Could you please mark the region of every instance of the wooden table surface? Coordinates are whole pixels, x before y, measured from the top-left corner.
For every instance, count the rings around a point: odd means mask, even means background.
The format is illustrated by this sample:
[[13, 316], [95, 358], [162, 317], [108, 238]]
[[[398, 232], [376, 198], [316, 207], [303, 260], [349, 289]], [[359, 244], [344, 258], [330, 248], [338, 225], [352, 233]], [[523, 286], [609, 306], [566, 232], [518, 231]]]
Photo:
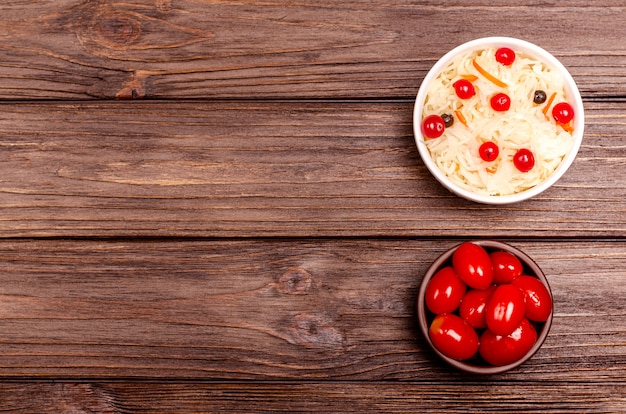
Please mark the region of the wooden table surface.
[[[0, 412], [36, 413], [235, 412], [558, 412], [626, 412], [626, 16], [623, 0], [548, 2], [536, 0], [421, 0], [300, 0], [93, 0], [1, 1], [0, 7]], [[553, 188], [529, 201], [507, 206], [483, 206], [453, 196], [433, 179], [417, 154], [412, 129], [413, 102], [424, 75], [439, 57], [462, 42], [485, 36], [513, 36], [536, 43], [560, 59], [578, 82], [587, 112], [583, 145], [571, 169]], [[529, 362], [505, 374], [486, 377], [463, 374], [445, 365], [428, 348], [416, 324], [416, 291], [430, 262], [450, 246], [469, 239], [498, 239], [527, 251], [545, 271], [554, 292], [554, 324], [543, 347]]]

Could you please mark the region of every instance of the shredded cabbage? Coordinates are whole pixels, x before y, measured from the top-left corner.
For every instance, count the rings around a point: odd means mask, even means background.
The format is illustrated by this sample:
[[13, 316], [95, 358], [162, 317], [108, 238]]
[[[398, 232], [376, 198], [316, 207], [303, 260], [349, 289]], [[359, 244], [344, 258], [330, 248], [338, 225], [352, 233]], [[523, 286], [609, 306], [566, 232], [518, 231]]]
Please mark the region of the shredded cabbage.
[[[448, 65], [429, 87], [423, 110], [424, 117], [430, 114], [450, 114], [454, 116], [454, 124], [446, 128], [442, 136], [434, 139], [425, 139], [425, 143], [436, 165], [454, 182], [461, 187], [479, 194], [501, 196], [522, 192], [539, 184], [554, 172], [575, 143], [571, 132], [555, 122], [549, 110], [547, 118], [542, 111], [548, 103], [534, 104], [533, 99], [535, 90], [543, 90], [549, 98], [554, 93], [553, 105], [567, 100], [563, 79], [557, 72], [538, 60], [516, 52], [516, 58], [511, 66], [504, 66], [495, 60], [496, 48], [470, 52], [457, 58]], [[472, 81], [477, 93], [471, 98], [463, 100], [456, 95], [452, 84], [464, 75], [474, 75], [477, 79]], [[513, 155], [521, 148], [532, 150], [535, 160], [535, 166], [528, 172], [520, 172], [513, 164]], [[499, 146], [499, 156], [494, 162], [483, 161], [478, 154], [478, 148], [484, 141], [493, 141]], [[505, 92], [511, 99], [511, 108], [505, 112], [496, 112], [490, 107], [489, 98], [499, 92]], [[499, 87], [480, 73], [472, 63], [473, 58], [488, 73], [507, 84], [506, 88]], [[454, 114], [458, 110], [466, 120], [467, 127]]]

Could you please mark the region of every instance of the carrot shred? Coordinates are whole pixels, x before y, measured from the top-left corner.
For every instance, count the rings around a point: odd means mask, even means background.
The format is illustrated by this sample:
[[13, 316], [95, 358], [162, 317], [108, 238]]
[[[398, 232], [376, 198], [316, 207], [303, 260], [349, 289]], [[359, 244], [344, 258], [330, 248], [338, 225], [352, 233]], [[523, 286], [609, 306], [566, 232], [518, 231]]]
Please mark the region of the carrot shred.
[[463, 125], [467, 127], [468, 126], [467, 123], [466, 119], [462, 113], [458, 110], [454, 110], [455, 114], [459, 120]]
[[574, 130], [573, 124], [571, 121], [567, 124], [563, 125], [561, 125], [563, 129], [567, 132], [572, 133]]
[[556, 94], [556, 92], [553, 92], [550, 96], [546, 104], [542, 110], [543, 113], [547, 120], [548, 119], [549, 121], [549, 118], [547, 114], [549, 110], [549, 109], [553, 102], [555, 98]]
[[508, 85], [495, 77], [488, 72], [477, 63], [475, 56], [472, 62], [473, 66], [477, 69], [480, 74], [493, 83], [498, 86], [504, 88], [508, 87]]
[[461, 76], [462, 78], [467, 80], [471, 82], [477, 81], [478, 77], [472, 74], [462, 74]]

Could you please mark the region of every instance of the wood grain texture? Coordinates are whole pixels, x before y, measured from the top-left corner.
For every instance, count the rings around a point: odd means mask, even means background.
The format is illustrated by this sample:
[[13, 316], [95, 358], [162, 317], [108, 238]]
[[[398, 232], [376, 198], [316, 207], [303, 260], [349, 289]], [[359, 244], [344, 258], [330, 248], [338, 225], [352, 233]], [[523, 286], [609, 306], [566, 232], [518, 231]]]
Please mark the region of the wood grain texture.
[[[463, 383], [444, 381], [433, 383], [388, 382], [372, 384], [345, 381], [340, 383], [196, 383], [190, 382], [165, 384], [148, 382], [80, 383], [40, 383], [28, 384], [18, 383], [0, 384], [0, 391], [4, 398], [0, 402], [0, 410], [15, 413], [50, 412], [62, 413], [108, 413], [154, 412], [156, 406], [159, 413], [240, 413], [244, 412], [341, 413], [387, 412], [392, 413], [439, 413], [444, 412], [467, 413], [489, 412], [508, 413], [556, 413], [573, 412], [596, 413], [618, 413], [626, 410], [626, 386], [618, 383], [592, 383], [562, 384], [556, 385], [530, 381], [521, 383], [502, 381], [495, 384], [472, 382]], [[553, 398], [558, 391], [558, 398]]]
[[[535, 0], [446, 0], [337, 1], [245, 0], [10, 0], [0, 2], [0, 311], [0, 413], [133, 413], [326, 412], [330, 413], [487, 412], [510, 413], [561, 412], [626, 413], [626, 266], [626, 100], [626, 17], [623, 0], [573, 0], [565, 4]], [[437, 59], [463, 41], [493, 35], [518, 37], [540, 45], [566, 64], [581, 89], [587, 110], [585, 139], [573, 167], [557, 185], [529, 202], [503, 207], [477, 205], [451, 195], [436, 182], [419, 159], [412, 136], [412, 101], [423, 77]], [[416, 293], [426, 268], [442, 251], [468, 238], [498, 238], [529, 252], [547, 274], [555, 299], [554, 325], [545, 344], [531, 360], [510, 373], [485, 378], [459, 373], [438, 360], [418, 331], [415, 313]]]
[[507, 0], [466, 2], [459, 0], [445, 2], [396, 0], [383, 2], [318, 0], [314, 2], [278, 1], [131, 0], [126, 2], [63, 0], [57, 1], [6, 2], [0, 5], [0, 50], [3, 56], [0, 66], [0, 99], [176, 98], [292, 98], [296, 97], [353, 98], [404, 98], [414, 96], [421, 80], [434, 61], [459, 44], [475, 38], [494, 35], [519, 37], [538, 44], [558, 57], [571, 71], [586, 97], [626, 96], [626, 52], [623, 2], [618, 0], [572, 1], [562, 6], [535, 0], [511, 3]]
[[257, 237], [357, 236], [476, 237], [623, 237], [626, 232], [626, 175], [618, 173], [626, 163], [626, 103], [587, 103], [585, 140], [573, 166], [555, 186], [531, 201], [504, 207], [479, 205], [452, 195], [431, 176], [419, 158], [413, 138], [411, 104], [399, 102], [360, 103], [356, 102], [235, 102], [36, 103], [0, 106], [0, 183], [0, 237], [146, 236]]
[[[351, 240], [182, 241], [100, 241], [22, 240], [0, 241], [0, 377], [7, 379], [66, 378], [135, 379], [275, 380], [308, 381], [349, 380], [459, 381], [469, 378], [442, 363], [428, 348], [416, 324], [415, 310], [418, 287], [429, 264], [457, 241], [407, 240]], [[533, 257], [548, 276], [553, 291], [555, 311], [553, 326], [543, 347], [530, 361], [510, 373], [489, 378], [516, 381], [626, 381], [625, 295], [624, 242], [563, 242], [512, 242]]]

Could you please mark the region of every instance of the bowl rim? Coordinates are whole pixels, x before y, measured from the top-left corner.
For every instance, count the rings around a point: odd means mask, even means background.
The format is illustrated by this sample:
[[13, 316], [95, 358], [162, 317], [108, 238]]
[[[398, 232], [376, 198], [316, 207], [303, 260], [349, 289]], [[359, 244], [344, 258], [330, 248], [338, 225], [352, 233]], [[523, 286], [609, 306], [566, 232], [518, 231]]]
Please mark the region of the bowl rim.
[[[432, 175], [446, 188], [453, 193], [468, 200], [480, 203], [499, 205], [515, 203], [531, 198], [541, 193], [550, 187], [564, 175], [575, 159], [582, 143], [584, 132], [584, 107], [581, 95], [574, 79], [564, 65], [548, 51], [532, 43], [518, 38], [497, 36], [475, 39], [461, 44], [449, 51], [435, 63], [424, 78], [419, 88], [415, 101], [413, 113], [413, 126], [415, 142], [422, 160]], [[570, 97], [576, 116], [574, 120], [574, 145], [558, 167], [548, 178], [531, 188], [519, 193], [501, 196], [496, 196], [477, 194], [460, 186], [449, 179], [434, 163], [426, 146], [421, 131], [421, 124], [423, 112], [423, 105], [429, 86], [447, 64], [460, 54], [479, 49], [507, 47], [524, 53], [544, 62], [561, 73], [565, 80], [566, 94]]]
[[425, 303], [425, 292], [429, 281], [445, 262], [450, 260], [453, 253], [461, 244], [468, 242], [475, 243], [488, 250], [504, 250], [517, 256], [525, 267], [529, 268], [533, 273], [546, 287], [553, 299], [552, 290], [545, 274], [533, 259], [524, 252], [508, 243], [495, 240], [469, 240], [460, 242], [443, 252], [428, 268], [421, 282], [418, 295], [417, 312], [418, 323], [421, 331], [430, 348], [444, 361], [450, 365], [462, 371], [475, 374], [488, 375], [503, 373], [519, 366], [534, 356], [544, 343], [551, 328], [554, 311], [554, 300], [552, 300], [552, 307], [549, 317], [543, 324], [542, 329], [537, 332], [537, 339], [532, 348], [520, 359], [512, 363], [500, 366], [482, 365], [475, 365], [467, 362], [456, 360], [445, 355], [435, 347], [430, 338], [429, 331], [428, 313]]

